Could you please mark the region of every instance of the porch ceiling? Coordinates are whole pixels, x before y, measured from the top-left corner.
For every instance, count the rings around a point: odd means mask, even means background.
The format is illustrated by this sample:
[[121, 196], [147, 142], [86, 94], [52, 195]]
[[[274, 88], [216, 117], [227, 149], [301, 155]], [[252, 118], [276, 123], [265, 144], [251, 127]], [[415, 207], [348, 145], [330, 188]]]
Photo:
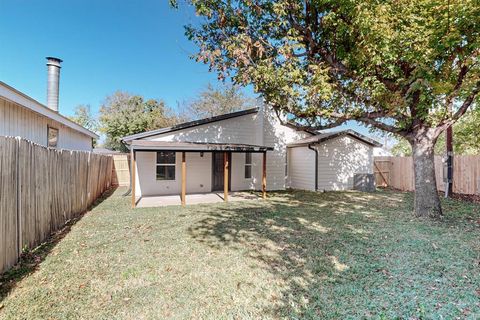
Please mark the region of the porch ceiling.
[[227, 151], [232, 152], [261, 152], [272, 151], [273, 147], [245, 144], [221, 143], [190, 142], [162, 141], [136, 140], [133, 140], [130, 145], [131, 150], [138, 151], [179, 151], [202, 152]]

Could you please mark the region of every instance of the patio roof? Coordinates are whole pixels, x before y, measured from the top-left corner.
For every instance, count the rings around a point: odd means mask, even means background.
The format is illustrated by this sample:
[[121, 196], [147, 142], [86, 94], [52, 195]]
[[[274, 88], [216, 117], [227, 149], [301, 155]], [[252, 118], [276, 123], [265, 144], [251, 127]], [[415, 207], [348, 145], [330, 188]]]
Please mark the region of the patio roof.
[[136, 151], [179, 151], [202, 152], [228, 151], [231, 152], [261, 152], [272, 151], [273, 147], [245, 144], [221, 143], [191, 142], [161, 141], [139, 140], [133, 140], [130, 145], [130, 149]]

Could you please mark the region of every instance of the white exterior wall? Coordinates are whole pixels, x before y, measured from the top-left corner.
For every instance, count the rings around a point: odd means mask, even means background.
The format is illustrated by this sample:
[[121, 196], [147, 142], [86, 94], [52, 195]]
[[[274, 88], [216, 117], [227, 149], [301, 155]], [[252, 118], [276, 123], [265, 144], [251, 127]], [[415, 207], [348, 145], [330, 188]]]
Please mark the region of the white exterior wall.
[[145, 138], [146, 140], [159, 141], [179, 141], [202, 142], [230, 143], [249, 144], [259, 144], [256, 138], [255, 132], [256, 132], [259, 119], [259, 112], [237, 117], [214, 122], [168, 133], [161, 134]]
[[[264, 114], [261, 108], [258, 113], [254, 113], [167, 133], [143, 138], [147, 140], [160, 141], [180, 141], [248, 144], [273, 147], [274, 151], [267, 151], [267, 190], [283, 190], [286, 186], [285, 166], [286, 152], [286, 144], [296, 140], [309, 136], [310, 134], [281, 125], [276, 116], [270, 113]], [[137, 152], [137, 186], [138, 194], [148, 195], [171, 194], [180, 194], [180, 165], [181, 153], [177, 153], [176, 181], [156, 181], [155, 174], [155, 152]], [[244, 178], [245, 158], [245, 153], [233, 153], [232, 154], [231, 171], [231, 191], [248, 190], [261, 190], [263, 155], [259, 153], [252, 153], [252, 178], [248, 179]], [[187, 153], [186, 161], [187, 165], [187, 193], [204, 192], [210, 192], [212, 180], [212, 166], [211, 153], [205, 152], [202, 164], [196, 163], [200, 160], [194, 160], [194, 156], [199, 157], [199, 153]]]
[[[136, 152], [136, 196], [163, 195], [167, 195], [180, 194], [181, 190], [181, 170], [182, 152], [176, 152], [176, 165], [175, 180], [156, 180], [156, 152]], [[211, 191], [212, 167], [212, 158], [211, 153], [204, 153], [202, 158], [199, 153], [186, 153], [187, 173], [186, 179], [187, 187], [186, 189], [187, 193], [202, 193]]]
[[287, 144], [297, 140], [305, 138], [312, 134], [302, 131], [298, 131], [289, 127], [282, 125], [274, 113], [267, 113], [265, 116], [263, 141], [263, 145], [273, 147], [275, 150], [267, 152], [267, 190], [284, 190], [287, 186], [287, 178], [285, 175], [285, 165], [287, 154]]
[[16, 103], [7, 100], [0, 97], [0, 136], [18, 136], [44, 146], [47, 146], [47, 127], [50, 126], [59, 130], [58, 148], [73, 150], [79, 150], [92, 151], [92, 138], [82, 133], [72, 129], [56, 121], [32, 111]]
[[355, 173], [373, 173], [373, 147], [364, 143], [357, 139], [347, 136], [342, 136], [337, 138], [330, 140], [316, 146], [319, 152], [318, 169], [318, 190], [344, 190], [353, 188], [353, 178]]
[[315, 191], [315, 152], [309, 149], [305, 146], [297, 147], [288, 148], [288, 186], [293, 189], [308, 190]]
[[[249, 180], [245, 178], [245, 160], [246, 156], [245, 153], [232, 153], [231, 174], [231, 191], [250, 190], [261, 190], [262, 171], [262, 167], [263, 161], [261, 153], [252, 153], [252, 176]], [[268, 174], [267, 176], [267, 185], [268, 183]]]

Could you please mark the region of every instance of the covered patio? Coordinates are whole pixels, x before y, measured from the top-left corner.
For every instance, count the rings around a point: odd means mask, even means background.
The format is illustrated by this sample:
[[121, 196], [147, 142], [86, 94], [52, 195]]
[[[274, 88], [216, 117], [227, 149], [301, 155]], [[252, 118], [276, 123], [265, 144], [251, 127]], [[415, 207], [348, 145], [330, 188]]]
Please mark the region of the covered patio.
[[[182, 205], [182, 200], [180, 195], [165, 195], [163, 196], [145, 196], [138, 199], [136, 206], [140, 208], [145, 207], [158, 207], [169, 206]], [[206, 204], [224, 202], [225, 200], [224, 194], [221, 192], [213, 192], [209, 193], [191, 194], [186, 194], [186, 203], [191, 204]], [[258, 200], [262, 198], [259, 194], [243, 191], [245, 192], [228, 192], [228, 201], [232, 202], [239, 201]]]
[[[136, 181], [136, 160], [137, 152], [170, 152], [181, 153], [181, 186], [179, 195], [159, 195], [138, 197], [136, 194], [136, 183], [132, 183], [131, 198], [131, 204], [132, 208], [139, 207], [146, 207], [172, 205], [180, 205], [204, 203], [210, 203], [259, 199], [260, 197], [250, 192], [231, 192], [229, 189], [230, 184], [229, 177], [231, 153], [262, 153], [262, 161], [261, 198], [266, 199], [266, 165], [267, 167], [266, 152], [274, 149], [271, 147], [243, 144], [219, 143], [187, 142], [162, 141], [142, 140], [133, 140], [130, 144], [132, 181]], [[218, 155], [223, 155], [223, 192], [215, 192], [187, 194], [187, 168], [186, 153], [207, 153], [207, 152]]]

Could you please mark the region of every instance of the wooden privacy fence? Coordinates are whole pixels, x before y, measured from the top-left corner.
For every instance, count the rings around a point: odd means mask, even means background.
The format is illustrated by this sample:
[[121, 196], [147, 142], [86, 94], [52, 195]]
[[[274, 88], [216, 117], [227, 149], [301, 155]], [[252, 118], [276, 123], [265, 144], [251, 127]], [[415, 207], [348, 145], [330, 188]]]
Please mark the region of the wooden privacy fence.
[[55, 231], [63, 227], [68, 220], [87, 210], [90, 205], [106, 190], [111, 186], [111, 176], [113, 161], [111, 157], [88, 152], [50, 149], [19, 138], [7, 137], [0, 137], [0, 273], [15, 264], [24, 248], [33, 248], [39, 244]]
[[[412, 157], [374, 157], [374, 169], [375, 179], [377, 186], [390, 187], [404, 191], [414, 191], [414, 179], [413, 162]], [[480, 194], [480, 156], [454, 156], [453, 167], [453, 192], [463, 194]], [[437, 187], [440, 191], [445, 191], [445, 185], [443, 177], [443, 166], [442, 157], [435, 155], [435, 167]]]
[[112, 183], [112, 185], [121, 186], [130, 186], [130, 154], [112, 154], [113, 160]]

